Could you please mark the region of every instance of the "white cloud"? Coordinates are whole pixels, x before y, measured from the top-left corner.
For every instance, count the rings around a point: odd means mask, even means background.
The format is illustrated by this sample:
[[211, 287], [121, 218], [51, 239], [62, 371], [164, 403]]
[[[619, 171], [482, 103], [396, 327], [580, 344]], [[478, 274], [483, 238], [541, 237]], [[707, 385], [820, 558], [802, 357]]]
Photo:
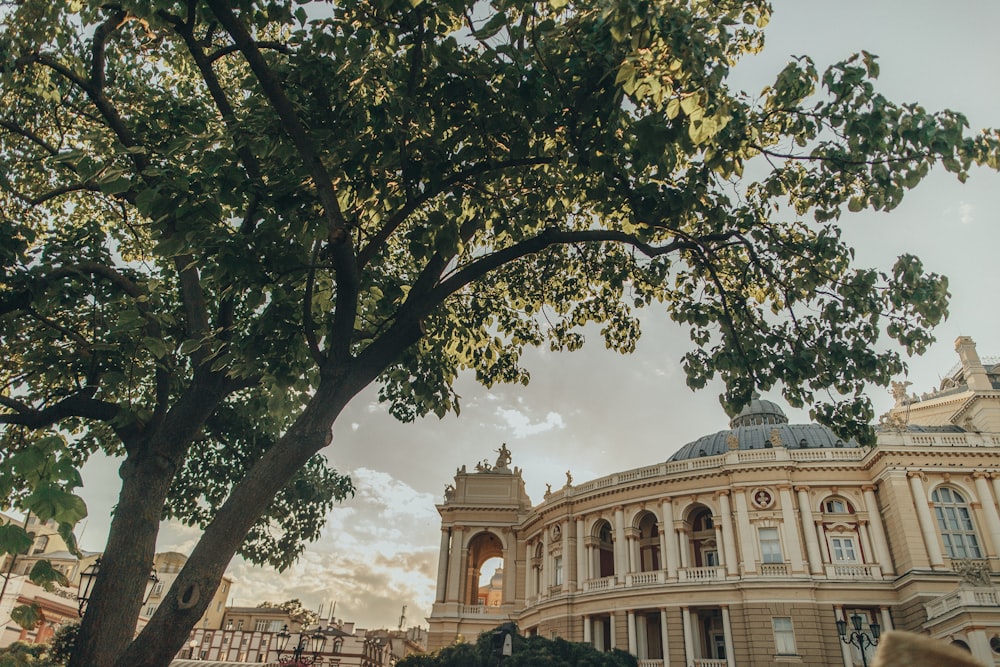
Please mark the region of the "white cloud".
[[565, 424], [561, 415], [551, 411], [547, 413], [544, 421], [532, 423], [530, 417], [520, 410], [497, 408], [497, 414], [505, 423], [515, 438], [520, 439], [533, 435], [557, 429], [565, 429]]
[[974, 205], [964, 201], [959, 204], [959, 220], [964, 225], [974, 222], [976, 210]]

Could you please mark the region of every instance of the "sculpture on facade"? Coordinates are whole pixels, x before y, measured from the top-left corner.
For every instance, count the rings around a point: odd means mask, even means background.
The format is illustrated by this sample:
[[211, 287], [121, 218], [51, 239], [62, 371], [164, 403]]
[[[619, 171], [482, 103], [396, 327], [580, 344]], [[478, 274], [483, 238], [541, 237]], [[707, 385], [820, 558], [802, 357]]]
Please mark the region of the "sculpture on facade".
[[497, 449], [498, 455], [494, 468], [500, 470], [507, 470], [509, 465], [512, 461], [512, 457], [510, 452], [507, 448], [505, 443], [502, 443], [501, 448]]
[[570, 470], [567, 470], [565, 474], [566, 474], [566, 486], [571, 486], [573, 481], [573, 478]]
[[451, 484], [446, 484], [444, 492], [444, 497], [445, 501], [449, 501], [453, 499], [455, 491], [455, 487]]

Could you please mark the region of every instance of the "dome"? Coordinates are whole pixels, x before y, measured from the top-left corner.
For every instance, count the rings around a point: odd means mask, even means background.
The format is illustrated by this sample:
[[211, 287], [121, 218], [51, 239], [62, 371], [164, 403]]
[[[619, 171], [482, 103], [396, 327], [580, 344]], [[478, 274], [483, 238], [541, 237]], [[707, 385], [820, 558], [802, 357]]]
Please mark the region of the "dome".
[[787, 424], [789, 420], [779, 405], [769, 400], [762, 399], [756, 393], [750, 403], [735, 417], [730, 422], [730, 428], [735, 428], [741, 426], [748, 426], [760, 424]]
[[856, 448], [861, 446], [853, 439], [846, 442], [827, 427], [817, 424], [790, 424], [783, 410], [774, 402], [756, 396], [730, 423], [731, 429], [704, 436], [683, 446], [667, 460], [676, 461], [708, 456], [717, 456], [733, 450], [771, 449], [777, 444], [790, 450], [801, 449]]

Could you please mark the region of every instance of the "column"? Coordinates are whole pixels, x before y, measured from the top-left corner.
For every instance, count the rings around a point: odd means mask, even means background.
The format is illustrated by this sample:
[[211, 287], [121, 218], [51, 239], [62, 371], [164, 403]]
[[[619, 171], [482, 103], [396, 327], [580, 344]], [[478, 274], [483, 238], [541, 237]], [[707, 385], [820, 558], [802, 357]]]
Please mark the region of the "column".
[[870, 523], [873, 546], [883, 573], [893, 574], [893, 568], [891, 554], [889, 550], [884, 526], [874, 491], [875, 487], [870, 484], [862, 487], [865, 506]]
[[719, 493], [720, 508], [722, 523], [724, 557], [728, 575], [734, 576], [738, 575], [738, 562], [733, 524], [732, 510], [728, 490], [724, 490]]
[[718, 516], [712, 516], [716, 543], [716, 553], [719, 564], [724, 565], [723, 561], [724, 557], [723, 542], [724, 542], [722, 532], [721, 521]]
[[532, 600], [536, 596], [535, 583], [534, 546], [532, 542], [526, 540], [525, 547], [525, 559], [526, 571], [525, 594], [526, 601]]
[[932, 568], [944, 568], [943, 558], [925, 490], [921, 478], [922, 474], [918, 472], [907, 472], [914, 504], [923, 539]]
[[462, 572], [464, 565], [464, 560], [463, 526], [454, 526], [452, 529], [451, 547], [449, 561], [449, 574], [448, 589], [446, 595], [446, 600], [457, 602], [461, 602], [460, 591], [460, 587]]
[[513, 603], [516, 596], [515, 585], [516, 587], [516, 573], [515, 562], [516, 546], [515, 537], [513, 531], [503, 528], [504, 547], [502, 553], [503, 562], [502, 599], [503, 604]]
[[785, 485], [778, 488], [781, 505], [782, 521], [782, 531], [784, 535], [789, 559], [791, 563], [792, 572], [803, 572], [801, 541], [792, 503], [791, 486]]
[[683, 633], [684, 640], [685, 660], [685, 665], [693, 665], [696, 658], [694, 648], [692, 630], [691, 616], [689, 608], [685, 606], [681, 608], [682, 613]]
[[995, 664], [995, 658], [989, 643], [989, 639], [985, 630], [981, 627], [971, 627], [967, 629], [967, 637], [970, 650], [973, 656], [984, 665]]
[[756, 566], [755, 544], [757, 536], [754, 534], [750, 523], [745, 489], [741, 489], [734, 493], [734, 499], [737, 521], [737, 526], [742, 553], [744, 573], [756, 573]]
[[577, 518], [576, 523], [576, 577], [575, 581], [577, 590], [582, 590], [584, 582], [591, 578], [588, 569], [586, 557], [587, 548], [585, 534], [585, 523], [583, 518]]
[[680, 567], [685, 569], [690, 567], [690, 548], [687, 531], [687, 526], [682, 522], [678, 522], [679, 525], [676, 528], [680, 554]]
[[549, 586], [551, 586], [551, 574], [549, 546], [549, 526], [544, 526], [541, 534], [542, 538], [542, 554], [540, 567], [539, 588], [540, 597], [547, 597], [549, 592]]
[[1000, 517], [997, 512], [997, 508], [987, 480], [987, 473], [981, 472], [975, 472], [973, 476], [975, 480], [976, 489], [978, 494], [986, 524], [987, 530], [991, 537], [996, 555], [1000, 556]]
[[612, 610], [610, 614], [610, 633], [611, 635], [609, 644], [611, 649], [617, 648], [616, 627], [616, 613]]
[[575, 576], [571, 575], [571, 560], [572, 560], [570, 548], [570, 532], [572, 524], [571, 520], [567, 519], [562, 522], [562, 566], [563, 570], [562, 577], [563, 581], [562, 590], [563, 592], [575, 590]]
[[814, 520], [808, 494], [808, 487], [802, 486], [794, 488], [798, 495], [798, 506], [802, 530], [805, 540], [810, 573], [819, 574], [823, 573], [822, 559]]
[[861, 520], [858, 524], [858, 531], [861, 542], [862, 556], [861, 563], [869, 563], [874, 562], [874, 556], [869, 538], [869, 522], [865, 520]]
[[660, 617], [661, 639], [663, 659], [664, 667], [669, 667], [668, 627], [667, 616], [667, 608], [660, 608]]
[[447, 589], [449, 548], [450, 538], [449, 529], [445, 527], [441, 527], [441, 536], [437, 580], [436, 601], [444, 603]]
[[1000, 474], [994, 472], [991, 476], [994, 493], [994, 498], [1000, 499]]
[[627, 568], [627, 561], [626, 544], [624, 526], [624, 512], [622, 506], [616, 506], [614, 510], [615, 533], [614, 548], [616, 583], [624, 585]]
[[662, 511], [663, 517], [661, 525], [661, 540], [663, 543], [663, 556], [667, 573], [668, 579], [676, 579], [679, 560], [678, 547], [676, 536], [673, 529], [673, 525], [674, 521], [672, 503], [671, 498], [667, 498], [662, 501]]
[[630, 564], [629, 571], [632, 573], [640, 572], [642, 570], [641, 557], [641, 547], [638, 530], [630, 527], [627, 537], [629, 546], [630, 558]]
[[583, 642], [588, 644], [592, 644], [591, 625], [591, 620], [589, 615], [583, 615]]
[[628, 639], [628, 651], [631, 655], [636, 656], [638, 655], [637, 646], [637, 638], [635, 614], [633, 610], [627, 610], [627, 617]]
[[880, 609], [881, 624], [883, 633], [893, 630], [894, 627], [891, 616], [890, 609], [883, 605]]
[[728, 667], [736, 667], [733, 646], [732, 628], [728, 606], [721, 606], [724, 635]]
[[815, 528], [818, 538], [822, 541], [820, 542], [823, 558], [823, 563], [832, 563], [832, 558], [830, 552], [828, 540], [826, 538], [822, 524], [817, 524]]

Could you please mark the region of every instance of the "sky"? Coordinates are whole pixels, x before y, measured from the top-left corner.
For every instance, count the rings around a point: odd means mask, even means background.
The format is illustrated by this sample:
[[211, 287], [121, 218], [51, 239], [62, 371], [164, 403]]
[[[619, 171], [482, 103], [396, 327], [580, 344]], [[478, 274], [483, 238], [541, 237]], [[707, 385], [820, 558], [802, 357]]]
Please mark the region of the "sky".
[[[364, 628], [397, 627], [405, 604], [405, 626], [426, 625], [434, 595], [440, 523], [435, 506], [458, 467], [496, 458], [496, 450], [506, 442], [534, 503], [542, 500], [546, 483], [561, 486], [569, 469], [576, 483], [664, 460], [685, 443], [728, 426], [715, 385], [694, 393], [686, 387], [679, 360], [689, 346], [687, 332], [670, 322], [664, 312], [642, 312], [644, 334], [634, 355], [621, 356], [606, 350], [598, 335], [591, 336], [583, 350], [572, 353], [530, 352], [523, 362], [532, 375], [530, 386], [479, 387], [470, 376], [458, 380], [462, 416], [431, 417], [409, 424], [397, 423], [377, 401], [374, 386], [359, 395], [335, 424], [333, 445], [323, 452], [339, 471], [351, 474], [358, 494], [330, 512], [322, 535], [290, 570], [280, 573], [234, 561], [228, 572], [234, 580], [232, 604], [245, 605], [296, 598], [327, 615], [335, 602], [337, 617]], [[869, 0], [777, 0], [764, 52], [737, 66], [733, 86], [754, 94], [777, 74], [792, 55], [810, 54], [820, 69], [863, 49], [880, 56], [880, 91], [898, 102], [918, 101], [931, 110], [950, 108], [964, 112], [973, 128], [1000, 127], [1000, 42], [994, 35], [1000, 20], [1000, 3], [977, 0], [882, 2]], [[910, 360], [911, 391], [930, 391], [957, 361], [952, 342], [960, 335], [972, 335], [982, 356], [1000, 355], [1000, 309], [995, 305], [1000, 234], [1000, 173], [974, 171], [964, 186], [940, 169], [890, 213], [844, 215], [844, 237], [856, 247], [858, 264], [888, 269], [900, 253], [914, 253], [923, 259], [926, 269], [950, 276], [951, 318], [937, 329], [937, 344], [923, 357]], [[102, 550], [117, 490], [116, 461], [95, 458], [84, 467], [82, 494], [91, 512], [79, 541], [85, 550]], [[190, 553], [200, 534], [195, 529], [164, 523], [157, 550]], [[887, 390], [871, 389], [878, 415], [892, 405]], [[792, 422], [808, 421], [807, 414], [787, 409]]]

